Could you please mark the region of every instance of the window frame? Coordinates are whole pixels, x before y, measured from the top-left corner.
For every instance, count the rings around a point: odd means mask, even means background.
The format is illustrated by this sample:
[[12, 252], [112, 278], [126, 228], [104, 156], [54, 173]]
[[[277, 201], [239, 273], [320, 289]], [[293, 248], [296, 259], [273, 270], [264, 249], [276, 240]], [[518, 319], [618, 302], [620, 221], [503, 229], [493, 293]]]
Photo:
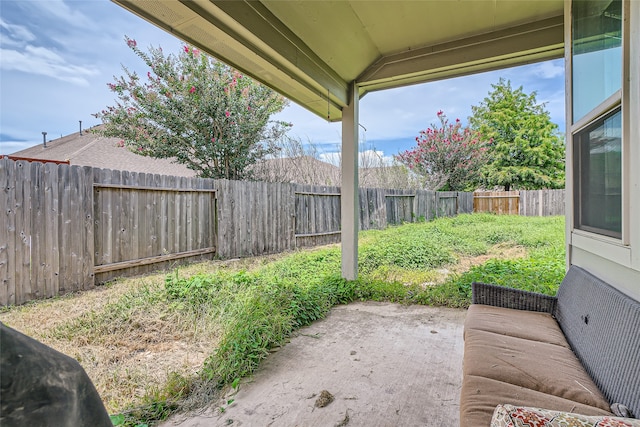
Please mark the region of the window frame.
[[[619, 232], [599, 227], [583, 224], [582, 219], [584, 211], [582, 201], [584, 194], [581, 190], [583, 187], [583, 180], [584, 176], [582, 173], [583, 164], [582, 162], [583, 154], [582, 150], [588, 149], [582, 139], [585, 135], [582, 132], [588, 132], [605, 124], [604, 119], [611, 117], [619, 113], [622, 120], [622, 112], [621, 103], [617, 102], [610, 108], [574, 132], [572, 141], [573, 147], [573, 164], [574, 174], [573, 185], [576, 190], [574, 193], [574, 208], [573, 215], [576, 228], [583, 231], [609, 237], [618, 240], [622, 240], [622, 188], [620, 195], [621, 213], [620, 224], [621, 228]], [[621, 176], [622, 174], [622, 156], [620, 161]], [[620, 178], [622, 187], [622, 175]]]
[[[629, 159], [629, 130], [627, 125], [628, 121], [629, 101], [628, 97], [629, 65], [629, 39], [630, 35], [629, 20], [629, 1], [622, 0], [622, 42], [621, 87], [606, 99], [583, 116], [574, 122], [573, 105], [573, 29], [573, 2], [567, 1], [565, 10], [570, 12], [565, 20], [567, 35], [565, 48], [568, 50], [565, 56], [566, 69], [565, 84], [567, 92], [566, 109], [568, 126], [567, 133], [567, 187], [571, 187], [571, 194], [567, 194], [568, 198], [567, 203], [572, 203], [571, 216], [567, 220], [567, 229], [571, 234], [614, 244], [629, 246], [629, 179], [628, 175]], [[622, 129], [621, 154], [621, 232], [615, 234], [608, 230], [583, 225], [579, 223], [578, 218], [581, 212], [581, 177], [577, 175], [580, 168], [580, 153], [575, 150], [574, 142], [578, 134], [596, 123], [604, 117], [614, 112], [619, 107], [621, 111]], [[580, 238], [576, 241], [585, 241]]]

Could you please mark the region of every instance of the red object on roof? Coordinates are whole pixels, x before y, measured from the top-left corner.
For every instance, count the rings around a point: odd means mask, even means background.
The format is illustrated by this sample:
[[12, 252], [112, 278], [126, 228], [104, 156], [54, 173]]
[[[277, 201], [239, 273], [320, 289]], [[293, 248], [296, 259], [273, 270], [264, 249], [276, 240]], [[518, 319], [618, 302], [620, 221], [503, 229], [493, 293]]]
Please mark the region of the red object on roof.
[[70, 164], [70, 160], [59, 160], [45, 159], [26, 157], [17, 156], [9, 155], [4, 155], [3, 157], [9, 158], [10, 160], [19, 161], [38, 162], [45, 163], [66, 164]]

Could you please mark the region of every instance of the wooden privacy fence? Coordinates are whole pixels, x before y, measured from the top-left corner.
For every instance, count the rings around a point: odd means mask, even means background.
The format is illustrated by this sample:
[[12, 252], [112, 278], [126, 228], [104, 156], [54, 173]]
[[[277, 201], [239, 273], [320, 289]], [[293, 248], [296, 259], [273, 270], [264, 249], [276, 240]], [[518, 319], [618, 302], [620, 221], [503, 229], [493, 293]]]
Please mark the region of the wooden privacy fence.
[[554, 190], [532, 190], [520, 191], [519, 214], [523, 216], [544, 216], [565, 215], [565, 189], [556, 189]]
[[[423, 191], [370, 188], [359, 188], [359, 230], [383, 229], [390, 225], [406, 222], [428, 221], [436, 217], [456, 215], [460, 213], [471, 213], [473, 209], [473, 193]], [[294, 187], [295, 201], [295, 247], [311, 246], [339, 242], [341, 237], [340, 216], [340, 188], [290, 184]]]
[[156, 268], [158, 264], [185, 258], [194, 259], [216, 252], [216, 191], [208, 180], [98, 169], [93, 169], [93, 207], [94, 229], [93, 237], [94, 271], [98, 284], [122, 274], [122, 270], [128, 269], [128, 274], [138, 274], [149, 270], [149, 264]]
[[553, 190], [531, 190], [492, 192], [477, 192], [473, 193], [473, 212], [489, 212], [497, 214], [507, 214], [527, 216], [541, 216], [564, 215], [565, 211], [565, 189], [557, 189]]
[[504, 214], [519, 215], [519, 203], [520, 197], [518, 191], [507, 191], [503, 192], [474, 192], [474, 212], [489, 212], [497, 214]]
[[[218, 257], [223, 259], [280, 252], [298, 247], [338, 242], [340, 238], [340, 188], [278, 183], [247, 182], [166, 176], [46, 163], [0, 159], [0, 210], [2, 217], [0, 228], [0, 305], [11, 305], [85, 289], [118, 276], [134, 275], [182, 262]], [[473, 195], [469, 193], [416, 191], [361, 188], [359, 192], [360, 206], [360, 229], [383, 229], [389, 225], [473, 211]]]
[[72, 291], [84, 290], [117, 276], [137, 274], [180, 260], [193, 260], [212, 256], [216, 251], [216, 209], [213, 181], [194, 178], [181, 178], [44, 163], [0, 159], [0, 183], [3, 193], [0, 197], [0, 209], [3, 215], [0, 230], [0, 305], [20, 304], [30, 300], [50, 297]]

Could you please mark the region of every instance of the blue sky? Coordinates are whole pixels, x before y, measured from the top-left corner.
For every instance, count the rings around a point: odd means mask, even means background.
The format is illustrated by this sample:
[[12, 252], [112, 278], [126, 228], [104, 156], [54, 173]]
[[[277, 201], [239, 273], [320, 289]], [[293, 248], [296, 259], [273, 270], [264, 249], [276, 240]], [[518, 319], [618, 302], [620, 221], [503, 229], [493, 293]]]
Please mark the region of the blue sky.
[[[182, 44], [179, 40], [107, 0], [0, 0], [0, 154], [8, 154], [42, 142], [42, 132], [46, 130], [48, 140], [78, 131], [80, 119], [84, 128], [100, 123], [91, 115], [114, 103], [114, 97], [105, 84], [122, 74], [122, 64], [144, 75], [146, 71], [142, 63], [124, 43], [124, 34], [136, 39], [139, 46], [161, 46], [166, 52], [178, 52]], [[412, 147], [419, 132], [436, 121], [436, 112], [442, 109], [450, 119], [460, 118], [464, 123], [471, 112], [471, 106], [480, 103], [501, 76], [511, 81], [513, 87], [522, 86], [527, 93], [536, 91], [538, 102], [544, 102], [554, 122], [564, 129], [564, 75], [562, 59], [525, 66], [368, 94], [361, 100], [360, 109], [361, 136], [366, 142], [366, 148], [373, 147], [387, 157]], [[292, 136], [314, 143], [327, 159], [339, 149], [341, 128], [339, 123], [330, 123], [293, 103], [276, 117], [293, 123]]]

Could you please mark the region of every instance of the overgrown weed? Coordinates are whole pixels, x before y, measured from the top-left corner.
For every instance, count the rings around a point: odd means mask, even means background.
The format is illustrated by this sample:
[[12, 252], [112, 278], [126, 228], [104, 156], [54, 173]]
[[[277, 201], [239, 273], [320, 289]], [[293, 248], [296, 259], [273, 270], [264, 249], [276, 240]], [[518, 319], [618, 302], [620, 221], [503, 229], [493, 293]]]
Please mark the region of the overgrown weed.
[[[81, 343], [89, 348], [110, 345], [112, 354], [131, 355], [145, 354], [153, 360], [153, 345], [170, 345], [160, 340], [168, 338], [169, 343], [206, 342], [198, 361], [198, 369], [167, 369], [162, 381], [149, 383], [143, 390], [129, 390], [127, 397], [111, 397], [115, 424], [125, 426], [153, 424], [177, 410], [202, 406], [218, 395], [219, 391], [252, 373], [273, 347], [282, 346], [295, 330], [325, 316], [333, 306], [357, 300], [384, 301], [454, 307], [469, 306], [472, 281], [482, 281], [553, 294], [564, 273], [564, 217], [535, 218], [473, 214], [362, 232], [359, 241], [359, 280], [347, 281], [340, 277], [340, 248], [336, 245], [255, 259], [203, 263], [193, 267], [183, 267], [163, 276], [141, 282], [106, 302], [57, 324], [49, 333], [54, 340]], [[509, 254], [509, 248], [518, 248], [523, 257], [506, 259], [495, 258], [495, 253]], [[75, 352], [82, 363], [99, 364], [97, 355]], [[481, 264], [468, 263], [469, 271], [457, 271], [460, 260], [477, 259]], [[104, 397], [106, 384], [95, 384]]]

